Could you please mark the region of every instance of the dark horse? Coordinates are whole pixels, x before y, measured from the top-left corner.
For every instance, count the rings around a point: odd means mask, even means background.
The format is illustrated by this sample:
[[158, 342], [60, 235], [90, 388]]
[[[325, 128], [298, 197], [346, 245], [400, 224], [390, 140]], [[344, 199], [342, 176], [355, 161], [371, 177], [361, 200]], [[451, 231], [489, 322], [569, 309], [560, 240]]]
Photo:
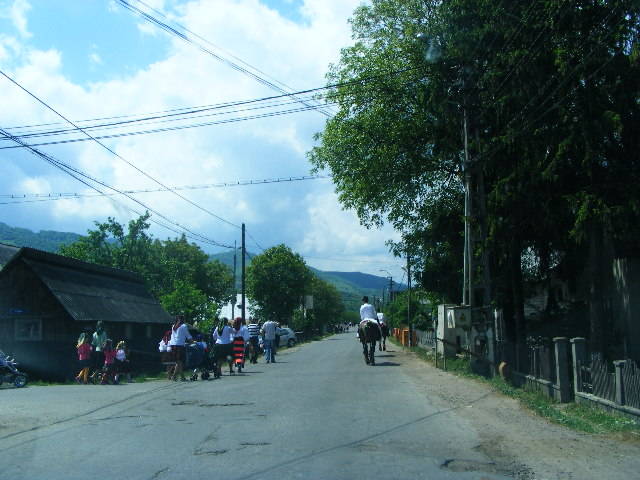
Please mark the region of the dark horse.
[[359, 338], [363, 346], [363, 353], [365, 358], [365, 362], [370, 365], [375, 365], [375, 359], [374, 357], [376, 344], [381, 338], [380, 329], [376, 321], [370, 320], [365, 323], [361, 323], [358, 330]]
[[380, 341], [379, 348], [382, 352], [382, 350], [386, 351], [386, 339], [389, 335], [389, 327], [385, 324], [381, 324], [380, 327], [381, 333], [381, 337], [382, 337]]

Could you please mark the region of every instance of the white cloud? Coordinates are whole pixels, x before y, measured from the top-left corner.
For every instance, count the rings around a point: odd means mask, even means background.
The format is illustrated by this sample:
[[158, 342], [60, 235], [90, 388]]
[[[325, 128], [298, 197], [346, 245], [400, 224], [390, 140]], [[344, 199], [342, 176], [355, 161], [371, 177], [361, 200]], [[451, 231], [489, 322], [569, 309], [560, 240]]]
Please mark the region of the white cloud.
[[89, 59], [91, 63], [96, 65], [100, 65], [104, 62], [103, 61], [99, 54], [95, 52], [93, 52], [89, 54]]
[[[77, 119], [146, 112], [274, 95], [273, 91], [176, 38], [166, 58], [119, 78], [80, 86], [63, 76], [63, 51], [17, 48], [0, 36], [0, 63], [4, 55], [18, 57], [13, 73], [17, 80], [68, 117]], [[127, 137], [104, 141], [128, 161], [169, 185], [185, 185], [308, 174], [309, 166], [304, 154], [312, 146], [312, 134], [324, 126], [325, 117], [317, 112], [299, 114], [151, 135]], [[181, 24], [296, 90], [324, 85], [327, 65], [338, 58], [340, 48], [351, 43], [347, 18], [359, 0], [305, 0], [303, 9], [304, 25], [287, 19], [257, 0], [190, 1], [172, 11]], [[324, 269], [374, 271], [379, 265], [367, 266], [367, 258], [388, 266], [392, 262], [383, 243], [396, 234], [388, 227], [380, 231], [363, 229], [354, 213], [342, 211], [329, 181], [310, 181], [286, 184], [184, 191], [180, 193], [216, 214], [237, 224], [244, 222], [262, 247], [284, 242], [306, 255], [338, 259], [320, 261]], [[87, 142], [44, 149], [117, 187], [131, 189], [157, 187], [153, 182], [95, 144]], [[232, 244], [240, 232], [171, 194], [138, 194], [139, 199], [175, 220], [217, 240]], [[80, 232], [92, 227], [92, 221], [115, 215], [124, 223], [133, 214], [110, 200], [89, 198], [81, 201], [60, 201], [39, 207], [60, 225], [65, 223]], [[20, 91], [3, 99], [0, 124], [11, 125], [60, 120]], [[36, 178], [27, 188], [56, 191], [82, 191], [86, 188], [42, 165], [45, 174], [32, 172], [39, 161], [35, 159], [21, 167], [25, 176]], [[154, 233], [164, 238], [169, 233], [154, 227]], [[158, 0], [153, 6], [164, 10], [168, 5]], [[351, 265], [343, 261], [349, 259], [358, 260]], [[93, 51], [95, 64], [101, 58]], [[4, 92], [9, 84], [0, 82]], [[0, 222], [5, 211], [0, 208]]]
[[28, 31], [27, 24], [27, 14], [31, 7], [31, 6], [27, 0], [16, 0], [12, 1], [0, 3], [0, 18], [8, 18], [12, 22], [14, 27], [19, 33], [22, 38], [27, 38], [31, 37], [31, 33]]

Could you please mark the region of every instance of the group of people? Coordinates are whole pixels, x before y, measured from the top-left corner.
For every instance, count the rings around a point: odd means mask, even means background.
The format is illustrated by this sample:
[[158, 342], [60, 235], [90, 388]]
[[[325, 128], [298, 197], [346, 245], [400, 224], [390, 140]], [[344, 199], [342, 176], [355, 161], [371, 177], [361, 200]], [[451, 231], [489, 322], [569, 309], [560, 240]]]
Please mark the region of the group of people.
[[128, 348], [124, 340], [119, 341], [114, 347], [113, 341], [108, 336], [101, 321], [98, 321], [93, 335], [86, 332], [81, 333], [77, 342], [76, 347], [80, 370], [75, 378], [77, 383], [85, 384], [89, 383], [92, 370], [98, 377], [101, 384], [119, 383], [122, 376], [126, 375], [129, 382], [131, 382], [131, 367]]
[[230, 320], [225, 317], [220, 320], [207, 340], [201, 333], [194, 339], [183, 317], [178, 315], [170, 330], [166, 332], [159, 345], [159, 349], [163, 356], [163, 361], [167, 366], [167, 374], [169, 379], [186, 381], [184, 370], [186, 359], [186, 345], [195, 342], [199, 343], [207, 354], [213, 361], [214, 377], [219, 378], [222, 374], [222, 364], [228, 363], [230, 376], [241, 372], [245, 365], [245, 358], [249, 357], [250, 363], [256, 364], [260, 350], [259, 335], [263, 335], [263, 346], [266, 363], [275, 363], [275, 357], [278, 339], [277, 332], [278, 324], [273, 321], [268, 321], [261, 324], [254, 322], [251, 318], [248, 326], [240, 317]]

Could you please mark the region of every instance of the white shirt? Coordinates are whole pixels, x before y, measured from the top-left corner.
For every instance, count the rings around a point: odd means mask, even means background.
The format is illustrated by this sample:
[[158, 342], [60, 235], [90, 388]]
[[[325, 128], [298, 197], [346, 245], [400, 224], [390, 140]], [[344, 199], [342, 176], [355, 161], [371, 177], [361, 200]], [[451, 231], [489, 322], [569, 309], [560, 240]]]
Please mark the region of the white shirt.
[[191, 335], [186, 324], [182, 324], [176, 329], [171, 329], [171, 337], [169, 345], [176, 346], [184, 346], [187, 339], [192, 339]]
[[377, 315], [378, 323], [382, 324], [386, 322], [385, 321], [384, 313], [377, 313]]
[[250, 334], [248, 329], [246, 325], [242, 325], [239, 330], [235, 330], [233, 331], [234, 337], [242, 337], [245, 343], [249, 342]]
[[228, 344], [232, 343], [232, 335], [233, 329], [229, 326], [224, 325], [221, 333], [219, 333], [217, 326], [213, 334], [213, 338], [216, 344]]
[[261, 332], [263, 333], [265, 341], [266, 340], [275, 340], [276, 334], [276, 329], [277, 325], [276, 322], [271, 321], [267, 321], [262, 327]]
[[377, 321], [377, 314], [374, 307], [370, 304], [368, 303], [364, 303], [360, 308], [360, 314], [361, 320], [370, 319]]

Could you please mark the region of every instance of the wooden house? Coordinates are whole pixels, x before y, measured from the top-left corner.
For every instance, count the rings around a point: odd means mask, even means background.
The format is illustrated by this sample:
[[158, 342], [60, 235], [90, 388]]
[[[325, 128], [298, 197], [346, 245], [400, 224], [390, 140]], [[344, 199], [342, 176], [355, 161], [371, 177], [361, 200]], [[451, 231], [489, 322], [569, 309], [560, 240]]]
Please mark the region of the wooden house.
[[97, 321], [103, 321], [107, 334], [115, 343], [124, 339], [131, 350], [134, 367], [147, 371], [155, 366], [159, 369], [157, 346], [172, 320], [147, 290], [140, 276], [132, 272], [101, 266], [30, 248], [19, 248], [0, 271], [0, 350], [14, 355], [24, 370], [41, 378], [71, 378], [77, 366], [76, 342], [81, 331], [93, 332]]

